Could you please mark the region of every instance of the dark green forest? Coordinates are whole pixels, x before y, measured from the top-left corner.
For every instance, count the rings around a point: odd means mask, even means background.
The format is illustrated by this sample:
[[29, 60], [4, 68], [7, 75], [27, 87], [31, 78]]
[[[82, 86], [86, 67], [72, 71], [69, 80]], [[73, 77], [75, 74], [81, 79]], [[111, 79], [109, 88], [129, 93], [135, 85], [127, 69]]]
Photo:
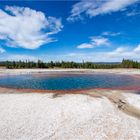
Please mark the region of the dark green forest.
[[40, 60], [36, 61], [38, 62], [30, 61], [4, 61], [0, 62], [0, 67], [4, 67], [10, 69], [33, 68], [79, 68], [96, 69], [104, 69], [121, 68], [136, 68], [140, 69], [140, 62], [138, 62], [136, 61], [123, 59], [122, 62], [118, 63], [101, 63], [85, 62], [80, 63], [74, 62], [67, 62], [63, 61], [59, 62], [55, 61], [57, 62], [49, 61], [51, 62], [44, 62]]

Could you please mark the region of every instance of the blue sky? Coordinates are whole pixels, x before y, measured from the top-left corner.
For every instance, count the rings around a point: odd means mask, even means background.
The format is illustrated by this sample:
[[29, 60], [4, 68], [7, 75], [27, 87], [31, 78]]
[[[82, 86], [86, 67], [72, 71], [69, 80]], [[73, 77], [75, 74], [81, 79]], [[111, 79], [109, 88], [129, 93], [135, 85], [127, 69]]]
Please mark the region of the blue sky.
[[128, 59], [132, 59], [140, 61], [140, 0], [112, 0], [106, 1], [102, 0], [98, 1], [96, 0], [84, 1], [23, 1], [0, 1], [0, 60], [35, 60], [40, 59], [44, 61], [51, 61], [49, 60], [60, 61], [62, 60], [67, 61], [75, 61], [79, 62], [83, 61], [104, 62], [117, 62], [122, 60], [123, 58]]

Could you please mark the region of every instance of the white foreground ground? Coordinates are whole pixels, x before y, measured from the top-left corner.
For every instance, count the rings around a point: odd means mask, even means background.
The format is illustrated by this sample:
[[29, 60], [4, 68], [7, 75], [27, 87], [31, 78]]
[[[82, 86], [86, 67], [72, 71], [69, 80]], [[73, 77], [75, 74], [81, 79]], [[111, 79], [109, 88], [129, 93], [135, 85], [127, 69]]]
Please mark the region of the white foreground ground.
[[[60, 97], [53, 98], [53, 94], [42, 93], [44, 94], [34, 93], [17, 93], [17, 91], [2, 89], [0, 89], [0, 140], [140, 140], [140, 94], [124, 93], [118, 90], [118, 95], [116, 91], [105, 91], [103, 94], [103, 91], [96, 91], [96, 97], [92, 97], [93, 92], [89, 93], [91, 96], [85, 95], [63, 95]], [[77, 70], [71, 69], [51, 70], [42, 69], [44, 70], [36, 69], [12, 70], [4, 69], [0, 69], [0, 76], [4, 76], [6, 74], [17, 74], [44, 73], [52, 71], [59, 72], [63, 71], [76, 72], [101, 72], [118, 74], [127, 74], [136, 76], [140, 77], [140, 70], [136, 69], [123, 69], [101, 70]], [[8, 93], [13, 92], [10, 94]]]
[[[0, 140], [140, 140], [140, 121], [138, 118], [125, 114], [109, 101], [106, 97], [100, 98], [91, 97], [87, 95], [64, 95], [60, 97], [53, 98], [52, 94], [42, 94], [30, 93], [24, 94], [20, 93], [18, 94], [0, 94]], [[133, 105], [140, 108], [140, 95], [128, 94], [130, 95], [126, 97], [129, 103], [136, 103]], [[137, 102], [132, 99], [134, 95]]]

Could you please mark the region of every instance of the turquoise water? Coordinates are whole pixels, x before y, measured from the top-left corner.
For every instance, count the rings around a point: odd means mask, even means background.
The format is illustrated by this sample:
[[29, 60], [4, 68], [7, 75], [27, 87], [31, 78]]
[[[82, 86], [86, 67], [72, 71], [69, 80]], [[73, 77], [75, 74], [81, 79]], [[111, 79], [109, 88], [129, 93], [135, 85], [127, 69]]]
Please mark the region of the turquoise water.
[[140, 78], [138, 78], [130, 76], [123, 75], [109, 74], [66, 74], [59, 74], [55, 73], [57, 74], [31, 74], [33, 75], [28, 74], [24, 75], [20, 75], [6, 76], [0, 77], [0, 87], [5, 87], [21, 89], [31, 89], [50, 90], [73, 90], [77, 89], [96, 88], [115, 88], [130, 87], [134, 86], [135, 87], [140, 87]]

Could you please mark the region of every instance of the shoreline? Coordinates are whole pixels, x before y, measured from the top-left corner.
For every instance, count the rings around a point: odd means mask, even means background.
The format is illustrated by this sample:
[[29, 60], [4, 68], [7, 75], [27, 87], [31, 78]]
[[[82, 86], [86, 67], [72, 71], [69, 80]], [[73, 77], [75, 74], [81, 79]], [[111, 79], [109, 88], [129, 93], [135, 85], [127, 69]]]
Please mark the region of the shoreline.
[[[120, 110], [128, 115], [138, 118], [140, 121], [140, 109], [132, 105], [134, 104], [129, 104], [126, 100], [127, 93], [130, 93], [132, 95], [132, 99], [134, 94], [135, 94], [139, 96], [140, 87], [139, 89], [133, 88], [135, 89], [96, 89], [91, 89], [73, 90], [41, 90], [23, 89], [4, 88], [2, 88], [0, 86], [0, 96], [3, 95], [11, 94], [14, 95], [28, 95], [36, 94], [43, 95], [52, 95], [52, 98], [63, 97], [61, 96], [70, 95], [74, 96], [76, 95], [89, 96], [93, 98], [101, 98], [105, 97], [106, 98]], [[126, 96], [123, 96], [124, 95]]]
[[91, 91], [115, 91], [113, 90], [121, 91], [125, 91], [123, 92], [127, 91], [137, 93], [139, 94], [140, 90], [140, 87], [132, 86], [133, 87], [129, 86], [130, 87], [126, 86], [126, 87], [125, 86], [121, 87], [107, 88], [92, 88], [92, 87], [90, 88], [78, 89], [62, 90], [51, 90], [35, 89], [29, 89], [23, 88], [25, 89], [19, 88], [4, 87], [0, 87], [0, 94], [1, 92], [6, 93], [10, 91], [11, 93], [11, 90], [14, 94], [14, 92], [21, 93], [43, 93], [43, 94], [47, 93], [62, 94], [81, 94], [85, 93], [84, 94]]
[[140, 69], [123, 69], [117, 68], [119, 69], [0, 69], [0, 75], [7, 74], [29, 74], [40, 73], [44, 74], [42, 73], [54, 73], [52, 72], [56, 73], [55, 72], [59, 73], [64, 72], [69, 72], [84, 73], [82, 74], [87, 73], [107, 73], [120, 74], [129, 75], [127, 74], [132, 75], [140, 75]]
[[57, 92], [59, 91], [55, 91], [51, 90], [52, 91], [33, 90], [35, 91], [31, 90], [20, 89], [2, 88], [0, 86], [0, 95], [4, 95], [8, 94], [17, 95], [15, 94], [26, 95], [38, 94], [45, 95], [52, 95], [52, 98], [63, 97], [61, 96], [70, 95], [78, 95], [89, 96], [93, 98], [106, 98], [112, 103], [120, 110], [128, 115], [138, 118], [140, 121], [140, 108], [138, 108], [134, 106], [133, 105], [128, 103], [126, 100], [127, 93], [129, 93], [131, 96], [136, 95], [140, 96], [135, 90], [119, 90], [113, 89], [115, 90], [109, 89], [92, 89], [86, 90], [66, 91], [62, 91], [64, 90]]

